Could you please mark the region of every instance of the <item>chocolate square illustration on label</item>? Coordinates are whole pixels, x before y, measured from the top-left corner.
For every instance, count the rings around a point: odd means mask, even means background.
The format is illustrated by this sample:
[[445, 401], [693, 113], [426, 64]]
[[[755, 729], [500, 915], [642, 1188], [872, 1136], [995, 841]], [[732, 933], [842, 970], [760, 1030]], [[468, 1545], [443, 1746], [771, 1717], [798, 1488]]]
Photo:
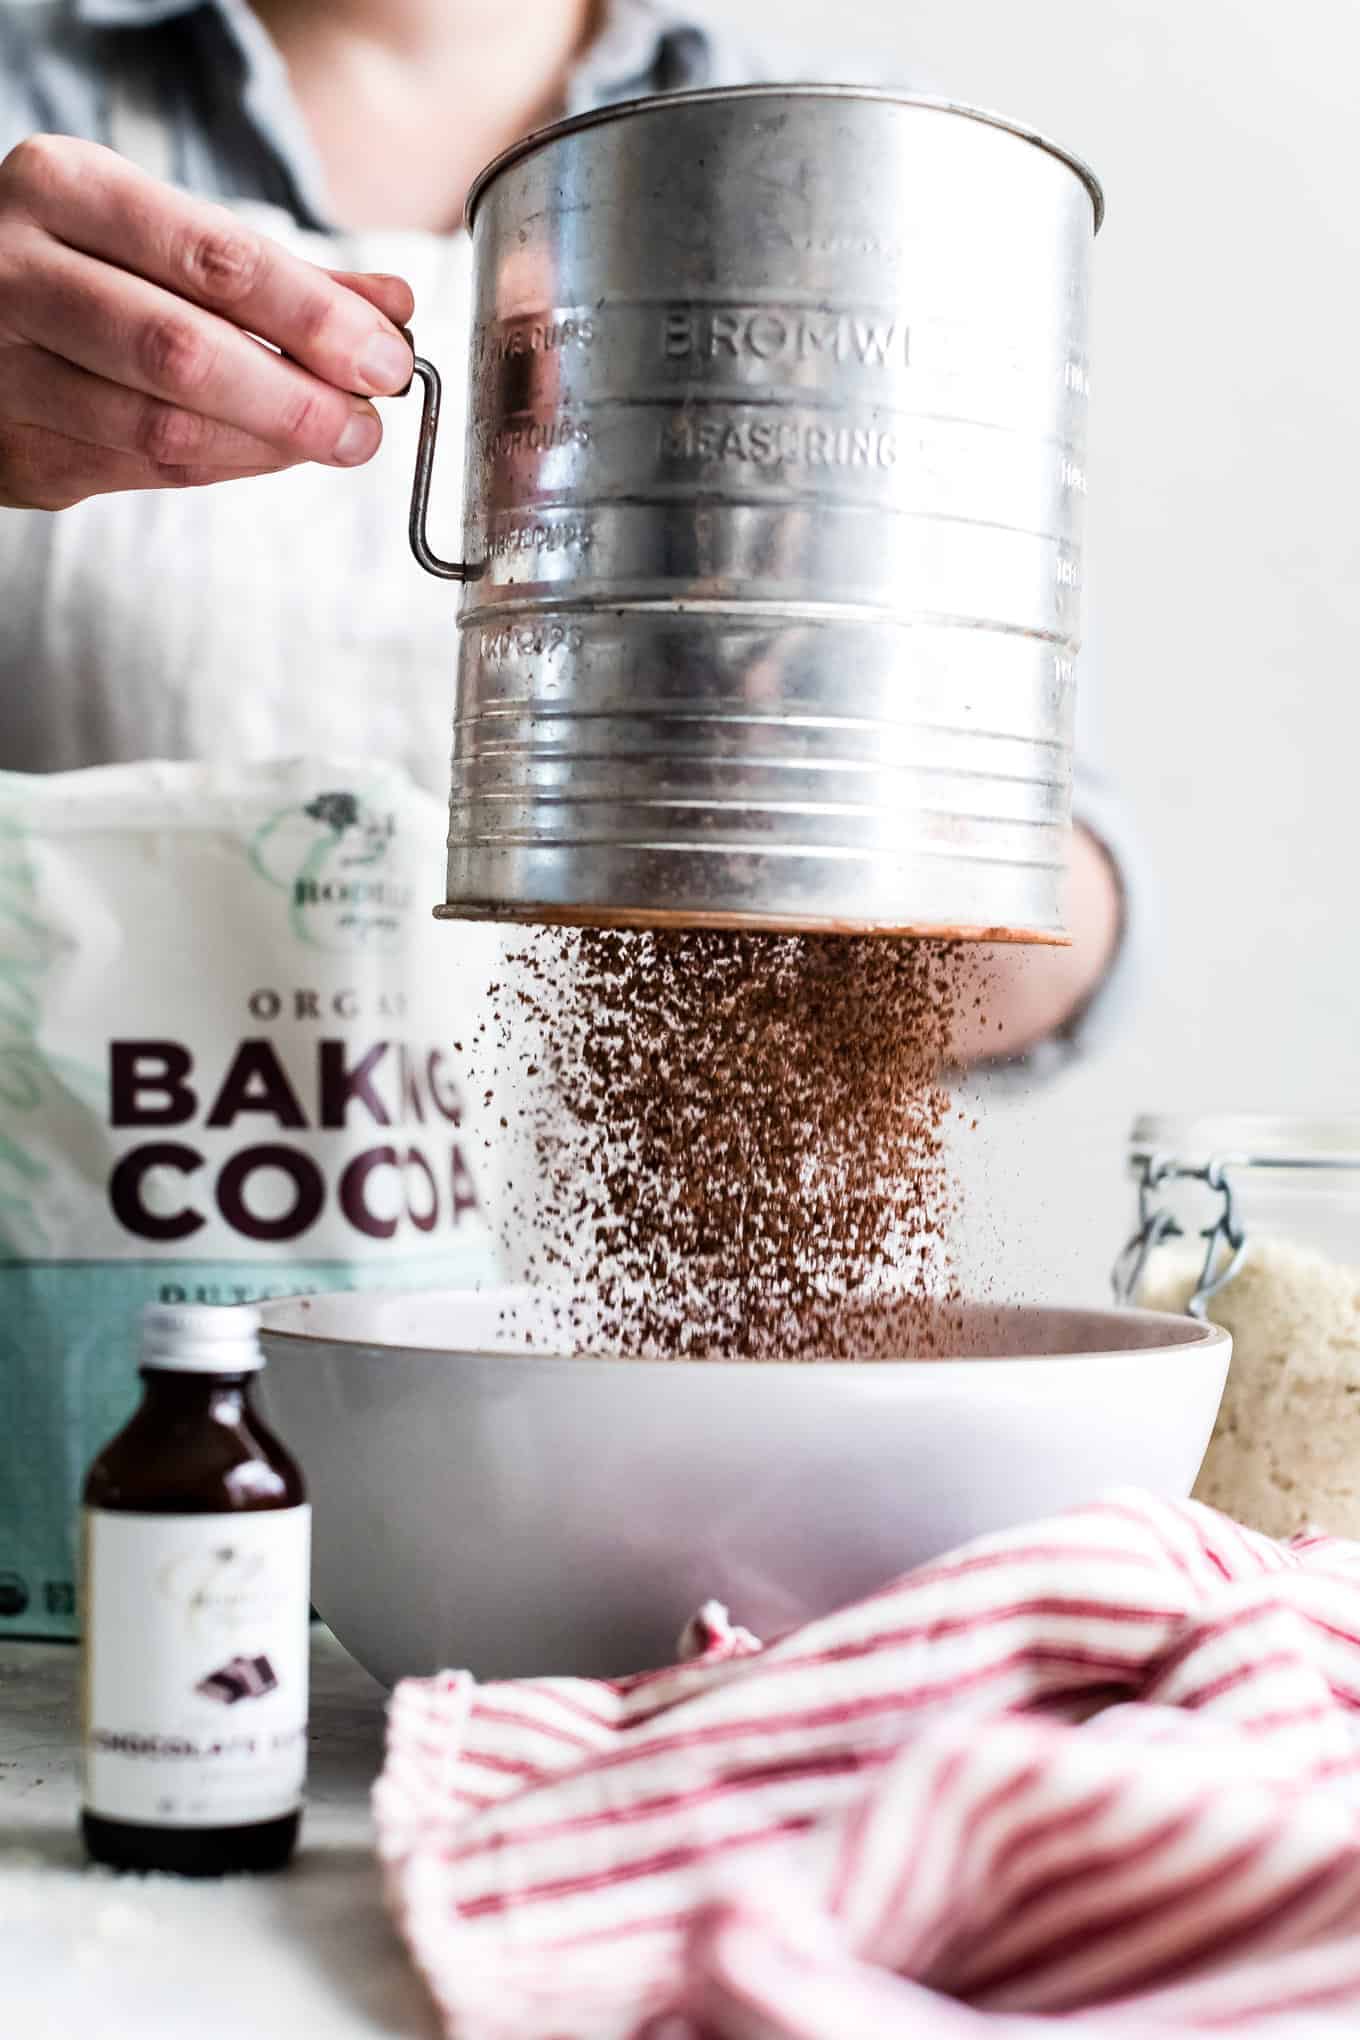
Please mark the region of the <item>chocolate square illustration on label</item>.
[[201, 1695], [231, 1706], [242, 1700], [261, 1697], [277, 1688], [278, 1680], [267, 1656], [261, 1655], [250, 1657], [239, 1655], [203, 1679], [194, 1689]]

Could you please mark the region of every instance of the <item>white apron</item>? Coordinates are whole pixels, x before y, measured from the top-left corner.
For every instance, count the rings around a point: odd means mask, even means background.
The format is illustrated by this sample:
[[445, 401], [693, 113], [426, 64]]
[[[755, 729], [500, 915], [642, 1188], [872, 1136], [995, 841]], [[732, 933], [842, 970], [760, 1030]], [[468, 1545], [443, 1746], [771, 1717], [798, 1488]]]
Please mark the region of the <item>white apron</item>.
[[[457, 591], [424, 575], [407, 550], [406, 517], [420, 402], [419, 385], [406, 400], [380, 400], [385, 442], [370, 465], [350, 472], [308, 465], [274, 476], [189, 490], [140, 492], [96, 498], [59, 513], [0, 512], [0, 769], [53, 770], [145, 758], [263, 758], [319, 753], [380, 756], [447, 796]], [[415, 289], [417, 342], [444, 372], [447, 395], [429, 524], [436, 549], [457, 557], [471, 267], [468, 237], [411, 231], [308, 232], [276, 207], [243, 202], [232, 210], [297, 253], [324, 266], [401, 273]], [[164, 176], [165, 140], [155, 120], [124, 103], [114, 136], [121, 153]]]

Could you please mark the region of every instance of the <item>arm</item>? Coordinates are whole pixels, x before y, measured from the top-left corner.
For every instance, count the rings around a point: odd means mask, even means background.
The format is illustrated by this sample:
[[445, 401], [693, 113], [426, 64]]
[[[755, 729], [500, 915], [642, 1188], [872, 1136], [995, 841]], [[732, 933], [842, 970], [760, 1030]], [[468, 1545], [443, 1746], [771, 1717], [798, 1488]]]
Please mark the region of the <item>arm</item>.
[[376, 451], [382, 431], [370, 396], [399, 391], [410, 377], [410, 350], [395, 328], [411, 317], [411, 293], [399, 278], [335, 276], [296, 258], [244, 226], [223, 208], [191, 198], [135, 169], [108, 148], [67, 137], [33, 136], [0, 161], [0, 506], [58, 510], [96, 494], [122, 490], [189, 486], [285, 468], [305, 459], [339, 467], [359, 465]]
[[1122, 931], [1123, 903], [1120, 882], [1111, 858], [1093, 834], [1079, 825], [1073, 832], [1065, 911], [1071, 944], [1065, 948], [1024, 945], [985, 945], [978, 980], [982, 1003], [974, 1009], [970, 1001], [958, 1017], [953, 1034], [956, 1061], [966, 1066], [1021, 1055], [1074, 1020], [1094, 995], [1113, 962]]

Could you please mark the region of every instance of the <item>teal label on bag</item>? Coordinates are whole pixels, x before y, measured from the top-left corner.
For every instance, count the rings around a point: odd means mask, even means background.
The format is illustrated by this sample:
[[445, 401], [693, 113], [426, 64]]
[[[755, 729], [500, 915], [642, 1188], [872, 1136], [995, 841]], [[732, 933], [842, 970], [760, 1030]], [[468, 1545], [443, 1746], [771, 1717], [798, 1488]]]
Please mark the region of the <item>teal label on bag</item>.
[[146, 1301], [250, 1301], [322, 1288], [458, 1286], [495, 1274], [496, 1254], [483, 1185], [493, 1153], [468, 1073], [497, 954], [492, 931], [443, 929], [430, 918], [445, 825], [441, 805], [395, 773], [346, 764], [127, 767], [34, 779], [0, 774], [0, 1634], [72, 1635], [76, 1620], [72, 1523], [86, 1468], [134, 1407], [136, 1319]]

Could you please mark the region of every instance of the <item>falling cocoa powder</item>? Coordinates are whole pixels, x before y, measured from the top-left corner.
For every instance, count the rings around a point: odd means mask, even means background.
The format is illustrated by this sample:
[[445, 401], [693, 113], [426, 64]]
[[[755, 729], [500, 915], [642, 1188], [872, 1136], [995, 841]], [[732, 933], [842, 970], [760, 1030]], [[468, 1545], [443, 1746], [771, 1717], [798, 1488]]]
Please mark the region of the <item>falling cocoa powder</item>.
[[948, 1243], [956, 1205], [945, 1148], [950, 1102], [944, 1073], [961, 1000], [976, 997], [966, 951], [958, 945], [877, 937], [543, 929], [524, 936], [494, 991], [496, 1050], [486, 1066], [485, 1102], [499, 1115], [515, 1156], [505, 1220], [535, 1281], [555, 1286], [564, 1301], [560, 1322], [567, 1342], [639, 1355], [820, 1359], [939, 1350], [957, 1294]]

